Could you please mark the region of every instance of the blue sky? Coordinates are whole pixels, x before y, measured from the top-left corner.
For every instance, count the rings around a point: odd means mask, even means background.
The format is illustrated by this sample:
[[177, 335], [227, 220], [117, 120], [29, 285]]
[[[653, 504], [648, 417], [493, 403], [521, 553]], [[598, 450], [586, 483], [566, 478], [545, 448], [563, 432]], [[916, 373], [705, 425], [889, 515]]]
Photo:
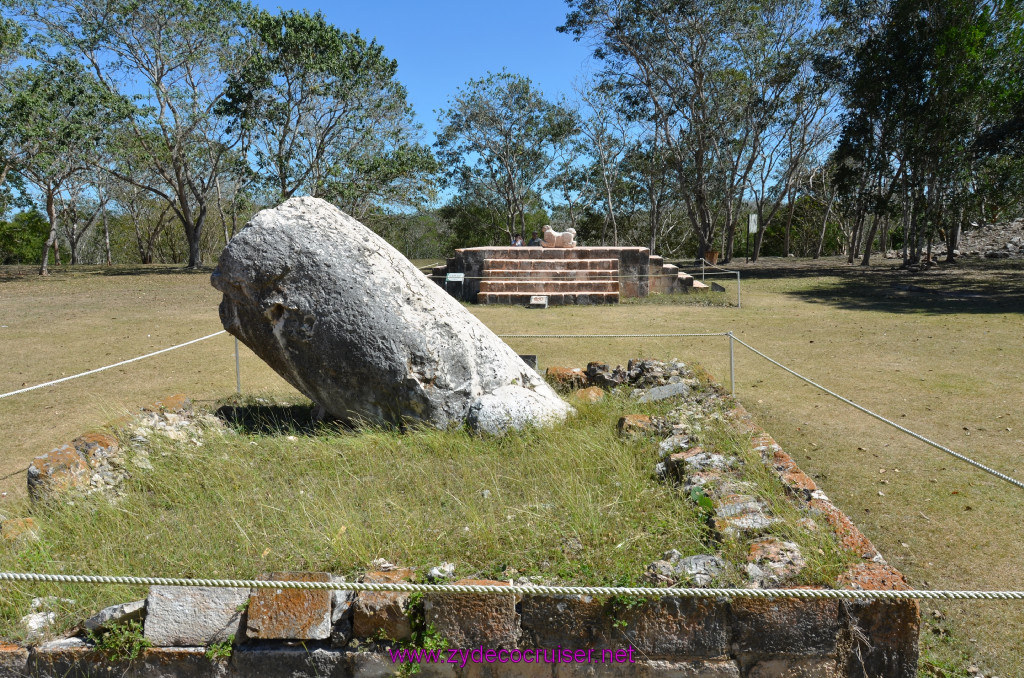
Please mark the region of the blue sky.
[[437, 126], [435, 110], [444, 109], [448, 97], [467, 81], [504, 68], [529, 76], [551, 100], [563, 93], [570, 95], [573, 81], [589, 70], [589, 48], [554, 30], [565, 20], [566, 4], [559, 0], [523, 0], [511, 2], [441, 0], [437, 1], [389, 0], [351, 1], [317, 4], [306, 2], [281, 3], [261, 1], [256, 4], [272, 12], [280, 8], [322, 11], [328, 20], [342, 30], [352, 32], [358, 29], [365, 38], [375, 38], [384, 46], [386, 55], [398, 61], [398, 79], [407, 89], [418, 120], [426, 132], [424, 141], [431, 143]]

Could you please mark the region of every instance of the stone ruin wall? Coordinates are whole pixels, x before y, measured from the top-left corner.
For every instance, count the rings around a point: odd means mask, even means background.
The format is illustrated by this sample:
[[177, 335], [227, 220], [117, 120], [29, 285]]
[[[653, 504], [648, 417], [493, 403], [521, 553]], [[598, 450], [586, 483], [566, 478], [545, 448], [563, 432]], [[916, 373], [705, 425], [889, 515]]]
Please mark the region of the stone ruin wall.
[[[469, 662], [463, 667], [451, 664], [423, 665], [420, 676], [675, 676], [714, 678], [916, 676], [919, 609], [916, 601], [875, 601], [662, 598], [633, 607], [587, 596], [448, 594], [426, 594], [417, 602], [407, 593], [152, 587], [146, 600], [108, 608], [83, 626], [133, 619], [144, 620], [146, 638], [154, 644], [133, 662], [113, 662], [76, 637], [30, 646], [0, 645], [0, 678], [82, 676], [192, 677], [197, 676], [382, 676], [399, 674], [380, 638], [385, 636], [407, 644], [417, 619], [433, 625], [451, 647], [493, 649], [633, 649], [635, 663], [610, 664]], [[884, 562], [872, 544], [738, 404], [726, 414], [733, 425], [751, 435], [764, 463], [778, 477], [793, 500], [807, 504], [859, 559], [836, 583], [840, 589], [910, 589], [902, 575]], [[185, 433], [190, 414], [187, 398], [175, 397], [143, 411], [148, 424]], [[365, 573], [363, 582], [396, 582], [415, 579], [414, 571], [379, 562], [380, 570]], [[275, 580], [331, 581], [330, 573], [275, 573], [266, 576]], [[662, 471], [668, 478], [680, 472], [686, 452], [667, 453]], [[233, 638], [234, 646], [228, 659], [209, 658], [207, 646]], [[89, 438], [84, 457], [104, 463], [117, 453], [98, 454], [97, 439]], [[554, 370], [553, 378], [588, 383], [582, 370]], [[626, 416], [620, 428], [649, 428], [644, 417]], [[508, 582], [462, 580], [456, 583], [504, 585]], [[65, 457], [73, 445], [55, 448]], [[48, 468], [43, 456], [33, 466]], [[76, 476], [88, 484], [88, 472]]]

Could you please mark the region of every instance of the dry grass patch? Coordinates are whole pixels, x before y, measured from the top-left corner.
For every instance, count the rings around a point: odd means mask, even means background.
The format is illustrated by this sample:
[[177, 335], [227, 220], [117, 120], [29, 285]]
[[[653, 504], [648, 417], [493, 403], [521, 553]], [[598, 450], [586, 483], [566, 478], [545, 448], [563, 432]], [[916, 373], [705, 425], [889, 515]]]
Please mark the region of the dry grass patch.
[[[740, 337], [810, 377], [923, 434], [1018, 478], [1024, 476], [1024, 360], [1021, 356], [1024, 272], [1019, 262], [972, 262], [913, 275], [896, 271], [893, 261], [877, 260], [868, 270], [833, 259], [814, 262], [765, 260], [755, 265], [729, 264], [743, 270], [743, 309], [647, 303], [537, 310], [503, 307], [471, 307], [471, 311], [498, 333], [736, 332]], [[916, 587], [929, 588], [1024, 589], [1024, 555], [1019, 526], [1024, 524], [1022, 492], [911, 439], [812, 389], [737, 347], [737, 396], [760, 422]], [[219, 329], [218, 296], [205, 276], [164, 267], [147, 267], [130, 275], [58, 273], [49, 278], [0, 276], [0, 336], [0, 392], [154, 350]], [[222, 336], [180, 352], [0, 402], [0, 430], [6, 443], [0, 461], [1, 513], [24, 492], [24, 469], [32, 457], [123, 411], [179, 391], [200, 399], [218, 399], [234, 391], [232, 341]], [[964, 669], [971, 661], [1002, 678], [1024, 675], [1024, 606], [1012, 603], [944, 603], [925, 607], [922, 641], [930, 661]], [[591, 359], [620, 364], [637, 355], [698, 360], [728, 385], [728, 341], [718, 337], [707, 339], [508, 340], [521, 353], [537, 353], [542, 365], [582, 365]], [[249, 394], [294, 392], [248, 351], [243, 351], [243, 389]]]
[[[199, 445], [154, 435], [148, 444], [152, 471], [135, 471], [124, 497], [113, 503], [97, 495], [33, 506], [23, 502], [6, 508], [16, 515], [32, 514], [41, 528], [38, 542], [10, 542], [0, 546], [0, 569], [14, 571], [129, 573], [137, 575], [252, 578], [269, 571], [322, 570], [351, 575], [365, 571], [377, 557], [424, 571], [444, 561], [455, 563], [459, 577], [502, 579], [529, 575], [547, 581], [602, 585], [638, 582], [646, 565], [671, 547], [687, 555], [706, 552], [706, 523], [684, 496], [652, 478], [657, 446], [651, 441], [617, 437], [614, 424], [624, 411], [663, 416], [668, 404], [642, 405], [614, 395], [595, 405], [581, 405], [568, 425], [498, 438], [473, 435], [464, 430], [358, 431], [310, 425], [310, 404], [263, 404], [250, 400], [236, 406], [236, 426], [206, 428]], [[143, 592], [99, 587], [12, 586], [0, 605], [0, 636], [18, 638], [17, 623], [33, 597], [48, 595], [74, 600], [62, 616], [63, 621]], [[123, 445], [131, 447], [130, 433], [122, 435]]]

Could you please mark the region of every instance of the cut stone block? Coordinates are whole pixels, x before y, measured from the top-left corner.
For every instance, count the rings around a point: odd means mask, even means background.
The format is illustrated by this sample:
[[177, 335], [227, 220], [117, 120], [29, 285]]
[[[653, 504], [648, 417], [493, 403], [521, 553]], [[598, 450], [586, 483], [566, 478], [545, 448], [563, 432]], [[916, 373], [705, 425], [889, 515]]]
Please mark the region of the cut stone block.
[[[516, 612], [516, 595], [466, 594], [428, 594], [424, 600], [425, 617], [428, 624], [432, 624], [441, 636], [447, 639], [450, 647], [465, 648], [482, 645], [491, 648], [514, 648], [519, 635], [519, 616]], [[508, 586], [507, 582], [484, 580], [467, 580], [456, 581], [456, 585], [479, 585]]]
[[[840, 672], [833, 658], [775, 658], [761, 661], [752, 666], [747, 674], [747, 678], [838, 678], [844, 674]], [[891, 675], [889, 674], [867, 674], [871, 675]]]
[[626, 624], [620, 629], [621, 635], [642, 656], [716, 657], [727, 654], [729, 639], [728, 617], [725, 606], [714, 600], [681, 598], [661, 598], [631, 609], [619, 611], [612, 609], [611, 614]]
[[602, 647], [614, 648], [625, 644], [621, 639], [617, 640], [611, 631], [611, 619], [605, 614], [604, 605], [589, 596], [564, 596], [526, 595], [521, 604], [521, 625], [523, 633], [523, 644], [530, 647], [552, 649], [560, 646], [567, 648]]
[[731, 602], [733, 649], [738, 654], [752, 654], [760, 657], [773, 654], [812, 655], [829, 655], [835, 652], [840, 628], [839, 617], [839, 604], [837, 600], [755, 599], [736, 599]]
[[232, 637], [241, 638], [243, 630], [242, 621], [244, 607], [249, 598], [249, 589], [234, 588], [152, 586], [146, 601], [146, 618], [144, 626], [144, 635], [154, 646], [163, 647], [207, 646], [213, 643], [224, 642]]
[[255, 644], [257, 645], [241, 645], [235, 649], [230, 662], [230, 677], [235, 678], [263, 678], [281, 676], [287, 676], [293, 678], [312, 678], [330, 676], [380, 675], [395, 675], [392, 673], [380, 673], [360, 674], [348, 670], [351, 659], [347, 652], [316, 647], [288, 646]]
[[[278, 639], [305, 640], [320, 640], [328, 638], [331, 634], [332, 594], [331, 590], [277, 589], [261, 588], [255, 590], [250, 599], [247, 620], [247, 634], [249, 638], [265, 640]], [[328, 573], [312, 572], [273, 572], [268, 579], [278, 581], [331, 582], [331, 577]]]
[[18, 676], [27, 675], [27, 666], [29, 655], [28, 649], [16, 645], [8, 644], [0, 644], [0, 676]]
[[[353, 635], [358, 638], [376, 638], [379, 634], [396, 641], [407, 640], [412, 637], [408, 610], [410, 594], [403, 592], [381, 592], [361, 591], [356, 595], [353, 607]], [[370, 572], [364, 576], [363, 583], [395, 583], [411, 580], [414, 572], [406, 567], [393, 570]]]

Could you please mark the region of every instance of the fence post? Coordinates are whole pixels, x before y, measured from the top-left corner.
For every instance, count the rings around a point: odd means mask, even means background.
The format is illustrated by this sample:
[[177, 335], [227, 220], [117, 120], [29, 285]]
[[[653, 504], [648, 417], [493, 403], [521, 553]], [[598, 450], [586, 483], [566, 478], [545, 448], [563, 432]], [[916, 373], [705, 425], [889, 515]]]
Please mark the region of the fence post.
[[239, 342], [236, 336], [234, 340], [235, 361], [236, 373], [236, 390], [237, 394], [241, 395], [240, 365], [239, 352]]
[[735, 374], [734, 351], [734, 338], [732, 330], [728, 331], [729, 341], [730, 365], [730, 375], [731, 395], [735, 396]]
[[741, 308], [741, 289], [740, 272], [738, 271], [736, 272], [737, 280], [737, 308]]

